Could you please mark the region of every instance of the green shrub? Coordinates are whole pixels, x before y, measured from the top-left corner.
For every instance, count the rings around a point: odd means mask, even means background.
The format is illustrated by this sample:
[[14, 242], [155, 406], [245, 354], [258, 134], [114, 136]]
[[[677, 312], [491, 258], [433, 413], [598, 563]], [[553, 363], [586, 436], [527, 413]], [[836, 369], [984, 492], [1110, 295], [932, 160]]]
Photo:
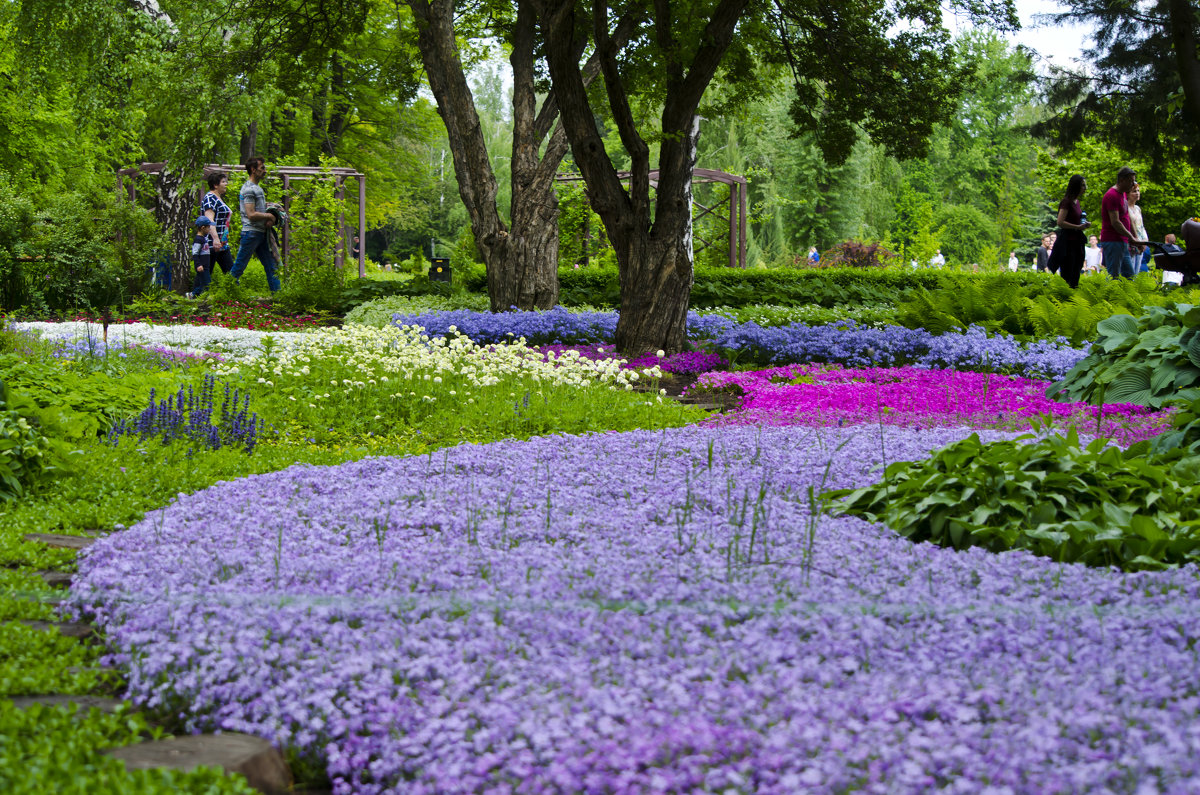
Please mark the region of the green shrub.
[[[446, 298], [464, 295], [464, 283], [475, 283], [476, 277], [473, 272], [461, 273], [455, 269], [452, 282], [431, 282], [426, 275], [413, 276], [404, 280], [355, 279], [347, 283], [340, 293], [334, 311], [343, 315], [366, 302], [382, 298], [400, 296], [412, 297], [421, 296], [439, 296]], [[483, 292], [486, 293], [486, 275], [482, 278]]]
[[324, 162], [322, 172], [310, 180], [297, 182], [289, 189], [292, 201], [289, 225], [289, 247], [285, 266], [281, 268], [282, 288], [274, 298], [275, 303], [290, 312], [332, 310], [338, 303], [344, 282], [344, 270], [336, 266], [335, 254], [339, 241], [339, 219], [344, 208], [336, 195], [336, 185], [332, 173], [326, 170]]
[[1125, 402], [1158, 408], [1174, 400], [1191, 400], [1200, 396], [1200, 315], [1200, 307], [1172, 303], [1162, 307], [1151, 307], [1138, 318], [1122, 313], [1098, 322], [1096, 340], [1089, 354], [1060, 380], [1048, 388], [1046, 394], [1053, 399], [1068, 402], [1084, 401], [1095, 404]]
[[391, 296], [371, 300], [358, 306], [347, 313], [344, 319], [346, 323], [354, 323], [380, 328], [389, 324], [394, 314], [401, 313], [406, 314], [465, 309], [480, 312], [488, 311], [489, 305], [487, 297], [478, 294], [462, 293], [446, 297], [428, 295], [424, 296]]
[[870, 244], [854, 241], [846, 241], [825, 252], [818, 263], [818, 267], [841, 267], [868, 268], [883, 267], [887, 265], [889, 260], [894, 258], [896, 254], [877, 243]]
[[1100, 438], [1083, 447], [1073, 429], [1066, 438], [1053, 433], [1040, 440], [1019, 439], [985, 444], [975, 435], [935, 452], [928, 460], [887, 465], [880, 482], [861, 489], [830, 491], [825, 497], [840, 501], [834, 510], [883, 523], [906, 538], [958, 549], [977, 546], [996, 552], [1021, 548], [1058, 561], [1120, 567], [1129, 570], [1156, 569], [1200, 562], [1200, 459], [1177, 450], [1161, 455], [1149, 455], [1147, 442], [1121, 449]]
[[150, 212], [118, 201], [108, 194], [93, 196], [71, 193], [62, 195], [49, 207], [37, 212], [43, 222], [30, 229], [21, 247], [33, 260], [23, 265], [24, 296], [28, 304], [49, 312], [121, 306], [148, 288], [150, 281], [149, 265], [155, 251], [163, 247], [165, 237]]
[[12, 309], [31, 303], [26, 273], [27, 267], [23, 260], [34, 253], [31, 239], [35, 221], [35, 207], [27, 197], [15, 192], [5, 176], [0, 173], [0, 308]]
[[1077, 345], [1094, 338], [1098, 321], [1119, 313], [1140, 312], [1144, 306], [1165, 304], [1168, 300], [1152, 277], [1143, 275], [1134, 280], [1112, 280], [1102, 276], [1082, 278], [1078, 289], [1073, 290], [1057, 277], [1043, 276], [1031, 281], [1004, 275], [979, 278], [949, 277], [942, 289], [916, 288], [897, 304], [896, 315], [901, 324], [910, 327], [923, 327], [934, 333], [965, 329], [972, 325], [979, 325], [992, 332], [1003, 332], [1022, 337], [1050, 338], [1062, 335]]
[[0, 408], [0, 501], [20, 498], [33, 486], [48, 479], [55, 468], [51, 462], [53, 451], [50, 441], [34, 425], [15, 411]]

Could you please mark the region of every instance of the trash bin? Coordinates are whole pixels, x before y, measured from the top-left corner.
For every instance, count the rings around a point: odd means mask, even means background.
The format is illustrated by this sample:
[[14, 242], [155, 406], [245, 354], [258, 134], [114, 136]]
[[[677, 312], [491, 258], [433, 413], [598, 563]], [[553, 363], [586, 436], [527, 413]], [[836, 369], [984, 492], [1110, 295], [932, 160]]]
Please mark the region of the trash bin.
[[170, 253], [164, 250], [157, 250], [152, 256], [153, 258], [149, 266], [151, 284], [170, 289], [172, 282], [171, 267], [172, 259]]
[[428, 274], [429, 281], [434, 281], [451, 282], [451, 275], [450, 258], [434, 257], [431, 262]]

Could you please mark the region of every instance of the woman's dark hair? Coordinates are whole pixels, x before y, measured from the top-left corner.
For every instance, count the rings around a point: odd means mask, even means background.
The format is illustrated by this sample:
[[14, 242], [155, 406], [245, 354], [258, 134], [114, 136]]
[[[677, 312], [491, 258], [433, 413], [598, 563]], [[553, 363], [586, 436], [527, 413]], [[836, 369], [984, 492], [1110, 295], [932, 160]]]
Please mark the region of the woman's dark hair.
[[1070, 177], [1064, 198], [1064, 202], [1073, 202], [1077, 200], [1082, 193], [1085, 180], [1084, 176], [1080, 174], [1075, 174]]
[[223, 179], [227, 179], [228, 175], [222, 171], [213, 171], [207, 175], [206, 180], [210, 190], [215, 189]]

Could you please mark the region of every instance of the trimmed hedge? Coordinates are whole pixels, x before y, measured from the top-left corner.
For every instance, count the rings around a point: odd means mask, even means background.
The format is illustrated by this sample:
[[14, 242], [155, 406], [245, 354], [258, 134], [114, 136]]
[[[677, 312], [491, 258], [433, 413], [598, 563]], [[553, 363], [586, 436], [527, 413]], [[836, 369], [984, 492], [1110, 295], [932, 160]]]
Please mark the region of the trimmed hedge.
[[[966, 283], [992, 282], [1009, 283], [1030, 289], [1034, 295], [1044, 292], [1055, 296], [1062, 282], [1057, 276], [1032, 272], [981, 274], [934, 270], [834, 268], [812, 269], [740, 269], [699, 267], [696, 271], [689, 307], [699, 309], [722, 306], [737, 307], [767, 304], [786, 306], [813, 305], [831, 308], [837, 305], [895, 303], [915, 288], [959, 290]], [[615, 309], [619, 307], [619, 280], [616, 268], [559, 268], [560, 305]], [[343, 313], [368, 300], [386, 296], [435, 294], [448, 291], [447, 286], [417, 279], [405, 283], [359, 280], [348, 285], [343, 297]], [[455, 282], [470, 292], [487, 294], [486, 273], [482, 266], [455, 275]]]
[[[825, 269], [759, 269], [697, 268], [690, 306], [697, 309], [719, 306], [745, 306], [761, 304], [792, 305], [817, 305], [829, 308], [841, 304], [895, 302], [913, 288], [958, 290], [966, 282], [994, 281], [1034, 287], [1041, 286], [1051, 293], [1062, 281], [1056, 276], [1031, 272], [980, 274], [934, 270], [833, 268]], [[560, 304], [615, 308], [619, 306], [619, 283], [616, 268], [564, 268], [559, 270]]]

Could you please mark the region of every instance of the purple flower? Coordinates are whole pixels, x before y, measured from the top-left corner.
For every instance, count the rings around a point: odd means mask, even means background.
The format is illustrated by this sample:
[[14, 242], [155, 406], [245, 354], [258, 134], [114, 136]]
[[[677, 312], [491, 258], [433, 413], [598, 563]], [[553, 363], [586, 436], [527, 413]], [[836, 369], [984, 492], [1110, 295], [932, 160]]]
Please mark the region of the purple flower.
[[956, 551], [908, 542], [883, 527], [820, 514], [822, 489], [872, 483], [882, 462], [918, 458], [968, 432], [960, 429], [868, 428], [687, 428], [468, 445], [407, 458], [369, 458], [331, 468], [299, 465], [186, 495], [127, 530], [103, 538], [81, 556], [71, 603], [100, 626], [137, 702], [182, 718], [190, 728], [252, 731], [327, 765], [336, 792], [929, 792], [1191, 792], [1200, 788], [1195, 682], [1200, 674], [1200, 581], [1193, 570], [1131, 574], [1056, 563], [1021, 552]]

